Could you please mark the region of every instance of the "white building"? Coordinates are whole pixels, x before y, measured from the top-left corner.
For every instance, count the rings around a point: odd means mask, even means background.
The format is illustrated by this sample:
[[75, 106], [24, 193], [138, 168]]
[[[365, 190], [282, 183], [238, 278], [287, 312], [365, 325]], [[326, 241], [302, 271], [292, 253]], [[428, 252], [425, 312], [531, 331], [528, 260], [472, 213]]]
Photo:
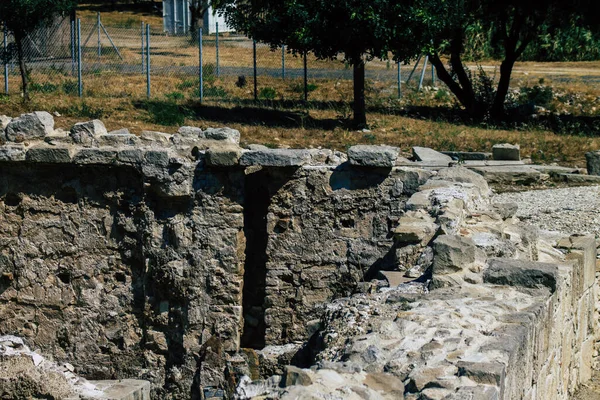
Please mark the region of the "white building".
[[[163, 0], [163, 26], [165, 31], [175, 35], [188, 33], [190, 27], [191, 15], [189, 6], [190, 0]], [[215, 34], [217, 22], [219, 29], [219, 33], [230, 32], [235, 30], [228, 26], [223, 15], [214, 11], [210, 6], [204, 17], [203, 30], [204, 34]]]

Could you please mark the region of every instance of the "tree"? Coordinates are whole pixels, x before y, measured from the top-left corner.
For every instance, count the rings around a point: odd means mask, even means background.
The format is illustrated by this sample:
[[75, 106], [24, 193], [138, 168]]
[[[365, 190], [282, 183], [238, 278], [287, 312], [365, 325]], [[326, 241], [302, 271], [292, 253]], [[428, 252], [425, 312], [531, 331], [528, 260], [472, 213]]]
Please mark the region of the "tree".
[[237, 0], [225, 6], [227, 20], [239, 31], [244, 32], [254, 39], [270, 44], [274, 48], [284, 45], [295, 54], [306, 54], [311, 51], [318, 59], [336, 59], [340, 54], [347, 63], [353, 66], [354, 80], [354, 99], [353, 108], [355, 126], [366, 127], [365, 82], [365, 62], [377, 58], [384, 59], [388, 57], [388, 46], [390, 34], [386, 20], [389, 16], [390, 5], [396, 2], [389, 0]]
[[28, 76], [25, 62], [24, 47], [24, 42], [28, 34], [52, 21], [56, 14], [67, 13], [73, 9], [76, 5], [76, 0], [0, 0], [0, 18], [5, 28], [13, 35], [16, 49], [16, 53], [22, 80], [22, 85], [23, 95], [25, 100], [29, 99], [28, 86]]
[[205, 15], [211, 7], [215, 10], [223, 6], [229, 0], [189, 0], [190, 20], [190, 31], [193, 42], [197, 40], [198, 30], [202, 25]]
[[[505, 112], [504, 108], [514, 65], [530, 43], [544, 31], [551, 34], [561, 27], [571, 24], [575, 17], [583, 10], [582, 5], [592, 1], [566, 2], [558, 0], [416, 0], [409, 3], [395, 5], [392, 15], [396, 16], [392, 26], [402, 25], [404, 29], [410, 28], [415, 36], [414, 40], [420, 41], [424, 52], [429, 53], [431, 62], [436, 68], [438, 77], [447, 85], [470, 115], [479, 119], [488, 113], [493, 117], [499, 119], [503, 117]], [[475, 24], [479, 24], [485, 30], [491, 30], [491, 46], [498, 49], [501, 57], [500, 76], [497, 86], [489, 96], [482, 96], [476, 89], [473, 75], [468, 71], [463, 62], [464, 44], [471, 29]], [[396, 37], [392, 46], [397, 48], [396, 53], [402, 56], [405, 48], [404, 39]], [[449, 56], [449, 67], [445, 65], [442, 56]]]

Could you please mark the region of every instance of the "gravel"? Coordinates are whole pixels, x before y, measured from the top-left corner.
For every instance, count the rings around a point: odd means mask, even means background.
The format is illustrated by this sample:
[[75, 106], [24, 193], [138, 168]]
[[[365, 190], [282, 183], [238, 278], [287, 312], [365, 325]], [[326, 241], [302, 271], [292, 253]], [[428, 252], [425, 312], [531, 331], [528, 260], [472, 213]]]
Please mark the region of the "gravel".
[[496, 203], [516, 202], [519, 207], [516, 215], [522, 220], [537, 226], [545, 230], [557, 231], [569, 234], [584, 233], [591, 233], [600, 236], [600, 186], [587, 186], [585, 187], [574, 187], [498, 194], [491, 200]]

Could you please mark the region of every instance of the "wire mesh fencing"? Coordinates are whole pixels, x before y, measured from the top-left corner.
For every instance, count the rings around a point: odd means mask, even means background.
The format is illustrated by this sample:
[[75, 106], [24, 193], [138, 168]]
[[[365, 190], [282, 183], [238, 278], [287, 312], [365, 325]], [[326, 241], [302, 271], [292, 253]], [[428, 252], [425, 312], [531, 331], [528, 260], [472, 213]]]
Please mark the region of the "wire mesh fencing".
[[[200, 30], [180, 35], [166, 33], [162, 27], [149, 25], [111, 26], [103, 22], [99, 13], [95, 19], [75, 20], [61, 18], [29, 35], [24, 42], [24, 58], [30, 83], [29, 91], [49, 95], [53, 94], [104, 99], [127, 98], [140, 99], [146, 97], [156, 100], [193, 100], [209, 102], [281, 101], [349, 104], [352, 100], [353, 68], [341, 60], [320, 60], [311, 55], [294, 54], [285, 47], [273, 48], [236, 34], [205, 34]], [[392, 61], [375, 61], [366, 64], [367, 97], [384, 100], [399, 98], [410, 68], [403, 68], [400, 75], [400, 66]], [[22, 90], [19, 65], [14, 38], [5, 33], [3, 38], [4, 70], [0, 81], [7, 94], [19, 94]], [[430, 85], [434, 79], [430, 65], [426, 71], [421, 65], [410, 74], [414, 81]]]

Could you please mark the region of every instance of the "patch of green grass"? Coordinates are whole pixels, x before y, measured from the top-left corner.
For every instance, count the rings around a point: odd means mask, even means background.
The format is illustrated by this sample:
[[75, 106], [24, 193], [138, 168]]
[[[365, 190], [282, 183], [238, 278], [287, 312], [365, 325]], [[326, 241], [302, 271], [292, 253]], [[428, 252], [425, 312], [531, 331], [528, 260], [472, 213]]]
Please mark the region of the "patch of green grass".
[[[292, 92], [297, 93], [304, 93], [304, 84], [301, 82], [294, 82], [296, 83], [292, 84], [290, 88]], [[318, 89], [318, 85], [312, 83], [308, 83], [306, 88], [309, 93], [314, 91]]]
[[33, 82], [29, 85], [29, 89], [33, 92], [35, 92], [47, 94], [55, 92], [58, 90], [58, 86], [54, 84], [46, 82], [47, 83], [40, 84]]
[[275, 89], [271, 87], [264, 87], [260, 89], [258, 96], [260, 99], [267, 100], [273, 100], [277, 97], [277, 93]]
[[180, 92], [175, 91], [170, 93], [165, 94], [165, 97], [170, 100], [173, 101], [181, 100], [184, 99], [184, 94]]
[[145, 107], [149, 114], [151, 122], [159, 125], [170, 126], [183, 125], [186, 117], [186, 113], [184, 109], [172, 101], [149, 101], [145, 103]]

